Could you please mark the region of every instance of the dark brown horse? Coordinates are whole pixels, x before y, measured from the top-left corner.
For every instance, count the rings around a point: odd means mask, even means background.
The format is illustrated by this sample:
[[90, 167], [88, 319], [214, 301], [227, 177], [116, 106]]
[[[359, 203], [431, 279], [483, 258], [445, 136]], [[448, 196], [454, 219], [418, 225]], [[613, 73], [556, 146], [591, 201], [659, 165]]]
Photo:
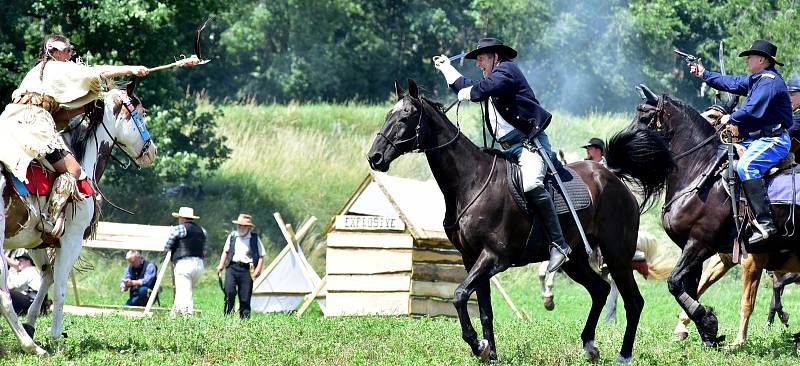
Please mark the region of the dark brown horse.
[[[716, 253], [730, 253], [736, 236], [730, 199], [724, 190], [724, 180], [712, 174], [709, 180], [700, 177], [713, 170], [714, 156], [720, 144], [713, 127], [693, 108], [666, 95], [659, 98], [648, 91], [645, 95], [645, 103], [638, 106], [637, 113], [628, 129], [613, 137], [608, 144], [607, 161], [625, 174], [645, 180], [650, 184], [665, 183], [665, 201], [662, 211], [662, 224], [670, 238], [683, 250], [668, 280], [669, 291], [696, 326], [704, 344], [708, 346], [717, 346], [725, 337], [717, 337], [718, 321], [712, 308], [707, 308], [698, 301], [698, 286], [704, 261]], [[800, 219], [790, 217], [790, 205], [773, 205], [775, 222], [779, 224], [779, 234], [771, 237], [765, 242], [754, 245], [749, 251], [751, 256], [742, 267], [743, 289], [742, 322], [745, 332], [763, 269], [787, 272], [800, 272], [798, 233], [787, 236], [787, 226], [791, 229], [800, 225]], [[642, 150], [653, 151], [652, 157], [637, 153], [640, 159], [631, 159], [627, 156]], [[675, 170], [659, 170], [652, 167], [665, 165], [674, 162]]]
[[[417, 150], [425, 152], [429, 165], [445, 199], [446, 207], [444, 227], [449, 239], [460, 252], [468, 274], [454, 292], [454, 302], [462, 328], [462, 336], [476, 356], [486, 359], [496, 359], [490, 292], [490, 277], [511, 267], [545, 260], [549, 257], [547, 245], [534, 245], [526, 249], [526, 241], [534, 221], [517, 207], [507, 187], [507, 170], [504, 157], [484, 152], [463, 135], [459, 129], [449, 121], [440, 105], [419, 97], [417, 85], [410, 79], [408, 94], [396, 83], [398, 102], [389, 113], [368, 154], [371, 169], [387, 171], [392, 161], [403, 154]], [[639, 220], [639, 207], [634, 196], [621, 180], [602, 165], [592, 162], [579, 162], [569, 165], [589, 187], [592, 204], [578, 213], [591, 246], [602, 251], [625, 304], [627, 325], [618, 361], [630, 361], [636, 332], [644, 301], [634, 280], [630, 262], [635, 250]], [[562, 268], [570, 277], [588, 290], [592, 303], [581, 337], [585, 356], [592, 361], [600, 356], [594, 344], [596, 326], [610, 288], [607, 282], [591, 269], [577, 229], [570, 214], [559, 216], [565, 238], [573, 249], [570, 259]], [[467, 313], [467, 300], [476, 290], [484, 339], [480, 341]]]

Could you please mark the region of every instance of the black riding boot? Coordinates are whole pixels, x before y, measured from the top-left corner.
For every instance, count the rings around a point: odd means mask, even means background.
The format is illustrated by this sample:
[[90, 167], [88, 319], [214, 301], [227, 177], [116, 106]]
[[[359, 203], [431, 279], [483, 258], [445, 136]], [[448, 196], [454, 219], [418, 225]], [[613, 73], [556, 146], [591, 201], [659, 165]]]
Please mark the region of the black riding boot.
[[743, 189], [753, 212], [756, 218], [756, 221], [753, 229], [753, 233], [749, 239], [749, 243], [755, 243], [764, 240], [777, 233], [777, 229], [774, 224], [769, 200], [767, 196], [764, 180], [760, 178], [748, 180], [742, 182]]
[[540, 217], [544, 227], [544, 230], [550, 242], [550, 256], [548, 268], [548, 272], [553, 272], [559, 269], [568, 259], [568, 255], [572, 250], [565, 241], [552, 200], [550, 195], [544, 187], [537, 187], [525, 193], [526, 199], [531, 203], [535, 211]]

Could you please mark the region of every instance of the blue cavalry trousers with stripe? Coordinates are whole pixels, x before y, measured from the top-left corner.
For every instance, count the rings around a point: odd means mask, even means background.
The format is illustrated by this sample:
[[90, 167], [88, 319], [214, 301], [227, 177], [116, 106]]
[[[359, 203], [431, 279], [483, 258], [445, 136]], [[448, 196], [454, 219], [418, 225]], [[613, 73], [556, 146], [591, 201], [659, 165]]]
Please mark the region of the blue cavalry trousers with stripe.
[[765, 172], [774, 166], [788, 155], [791, 144], [791, 140], [787, 132], [785, 132], [779, 136], [771, 137], [763, 137], [755, 139], [750, 139], [740, 142], [747, 150], [740, 159], [736, 167], [739, 178], [743, 181], [760, 178], [764, 175]]

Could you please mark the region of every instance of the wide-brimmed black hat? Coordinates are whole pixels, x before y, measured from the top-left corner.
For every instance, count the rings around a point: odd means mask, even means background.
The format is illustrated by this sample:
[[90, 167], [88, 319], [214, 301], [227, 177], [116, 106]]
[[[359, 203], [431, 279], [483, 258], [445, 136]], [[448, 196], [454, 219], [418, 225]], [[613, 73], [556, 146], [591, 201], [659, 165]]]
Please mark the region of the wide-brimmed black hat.
[[598, 138], [591, 138], [586, 145], [582, 146], [582, 148], [595, 147], [599, 148], [599, 149], [604, 151], [605, 149], [605, 145], [604, 141]]
[[494, 38], [484, 38], [479, 41], [476, 49], [468, 53], [465, 57], [467, 59], [476, 59], [478, 54], [483, 53], [497, 53], [509, 59], [514, 59], [517, 55], [517, 51], [510, 47], [504, 44], [501, 40]]
[[766, 57], [776, 64], [780, 66], [784, 66], [784, 64], [776, 60], [777, 46], [765, 40], [755, 40], [752, 44], [749, 50], [744, 51], [739, 54], [739, 57], [742, 57], [750, 55], [757, 55]]

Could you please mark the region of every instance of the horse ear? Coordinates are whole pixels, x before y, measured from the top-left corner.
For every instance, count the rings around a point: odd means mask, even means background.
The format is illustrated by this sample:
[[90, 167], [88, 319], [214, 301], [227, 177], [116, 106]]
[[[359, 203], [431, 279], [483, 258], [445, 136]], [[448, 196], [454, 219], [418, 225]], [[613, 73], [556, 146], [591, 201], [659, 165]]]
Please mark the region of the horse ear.
[[408, 79], [409, 89], [409, 93], [413, 98], [418, 99], [419, 97], [419, 92], [418, 87], [416, 83], [413, 79]]
[[727, 110], [728, 114], [732, 113], [737, 106], [740, 99], [740, 96], [730, 94], [729, 97], [728, 101], [725, 106], [726, 110]]
[[658, 98], [647, 86], [643, 84], [639, 84], [637, 88], [641, 96], [645, 103], [654, 106], [658, 106]]
[[403, 99], [405, 92], [403, 88], [402, 88], [397, 80], [395, 80], [395, 90], [397, 97], [398, 102], [399, 100]]
[[126, 93], [129, 97], [133, 97], [136, 85], [135, 79], [134, 79], [127, 83], [126, 82], [125, 89]]

